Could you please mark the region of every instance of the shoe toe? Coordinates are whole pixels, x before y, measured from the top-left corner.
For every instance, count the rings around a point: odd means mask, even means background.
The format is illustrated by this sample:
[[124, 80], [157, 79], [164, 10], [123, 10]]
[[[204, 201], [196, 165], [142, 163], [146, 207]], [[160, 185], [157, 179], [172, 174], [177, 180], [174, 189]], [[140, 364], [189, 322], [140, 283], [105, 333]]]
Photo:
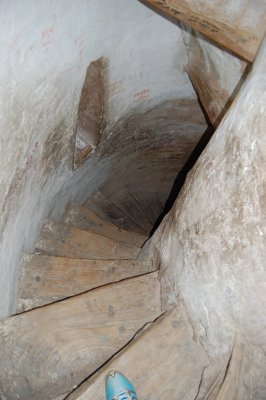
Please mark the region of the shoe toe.
[[120, 393], [124, 392], [125, 391], [130, 391], [134, 393], [135, 393], [135, 391], [132, 385], [125, 376], [120, 373], [117, 371], [111, 371], [107, 374], [105, 382], [106, 396], [106, 400], [111, 400]]

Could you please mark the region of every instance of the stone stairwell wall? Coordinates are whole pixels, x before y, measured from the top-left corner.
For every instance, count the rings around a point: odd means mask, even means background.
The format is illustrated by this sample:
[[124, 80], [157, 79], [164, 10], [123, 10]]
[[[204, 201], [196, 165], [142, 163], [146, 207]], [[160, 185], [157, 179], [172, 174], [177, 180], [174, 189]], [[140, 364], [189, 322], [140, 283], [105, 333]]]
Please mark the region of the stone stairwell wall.
[[264, 40], [250, 74], [210, 142], [188, 177], [179, 197], [154, 236], [150, 245], [150, 251], [157, 256], [161, 271], [162, 290], [165, 307], [169, 307], [181, 299], [186, 307], [188, 315], [194, 331], [194, 336], [207, 351], [212, 360], [229, 355], [235, 347], [243, 346], [249, 349], [241, 352], [237, 367], [245, 377], [246, 383], [234, 381], [235, 388], [239, 387], [243, 391], [239, 398], [264, 398], [266, 391], [265, 383], [266, 325], [265, 311], [266, 305], [265, 263], [266, 241], [266, 138], [265, 134], [266, 118], [266, 41]]

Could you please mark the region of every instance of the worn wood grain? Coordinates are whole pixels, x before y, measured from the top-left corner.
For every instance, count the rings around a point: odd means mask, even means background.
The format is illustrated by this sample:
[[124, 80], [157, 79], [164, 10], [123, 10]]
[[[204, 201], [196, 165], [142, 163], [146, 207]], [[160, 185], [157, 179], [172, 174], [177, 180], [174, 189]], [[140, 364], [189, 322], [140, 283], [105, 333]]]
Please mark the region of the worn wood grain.
[[36, 246], [36, 252], [57, 256], [86, 259], [135, 259], [141, 249], [134, 246], [129, 246], [123, 243], [86, 231], [52, 221], [48, 221], [44, 226], [42, 230]]
[[89, 64], [81, 92], [78, 110], [75, 151], [74, 156], [74, 167], [76, 167], [93, 151], [100, 140], [103, 123], [104, 110], [105, 66], [105, 62], [104, 58], [99, 58]]
[[107, 197], [101, 190], [98, 190], [89, 197], [85, 203], [85, 207], [87, 207], [94, 211], [105, 219], [108, 219], [117, 226], [123, 229], [135, 232], [138, 232], [142, 234], [146, 234], [145, 230], [140, 227], [130, 218], [112, 202], [113, 201]]
[[134, 260], [93, 260], [75, 259], [42, 255], [38, 254], [34, 254], [25, 257], [22, 272], [19, 295], [19, 299], [17, 311], [19, 312], [27, 310], [87, 291], [96, 287], [154, 271], [152, 261], [148, 261], [138, 262]]
[[256, 33], [242, 27], [234, 26], [226, 21], [220, 20], [221, 14], [218, 15], [215, 9], [210, 10], [209, 14], [213, 16], [206, 16], [205, 10], [203, 14], [187, 1], [181, 0], [141, 0], [139, 1], [148, 6], [161, 15], [176, 23], [183, 23], [202, 34], [217, 45], [229, 51], [243, 59], [251, 62], [253, 61], [260, 43], [261, 38], [257, 36]]
[[70, 393], [67, 392], [65, 393], [60, 395], [55, 398], [54, 398], [50, 400], [62, 400], [66, 398], [66, 396]]
[[148, 400], [160, 400], [164, 399], [185, 400], [190, 400], [196, 398], [197, 393], [201, 379], [202, 372], [208, 364], [208, 358], [205, 352], [201, 346], [193, 340], [193, 333], [191, 327], [186, 318], [182, 307], [180, 306], [168, 313], [157, 321], [139, 337], [137, 338], [121, 352], [109, 363], [97, 372], [93, 377], [89, 379], [68, 398], [68, 400], [87, 400], [92, 399], [105, 400], [104, 385], [104, 379], [107, 372], [111, 370], [117, 370], [122, 372], [131, 380], [135, 387], [139, 397]]
[[130, 340], [140, 328], [160, 315], [161, 311], [160, 300], [160, 288], [157, 271], [144, 276], [129, 279], [119, 283], [108, 285], [57, 303], [11, 317], [0, 322], [0, 397], [9, 400], [14, 400], [14, 395], [17, 400], [36, 400], [52, 398], [69, 391], [97, 369]]
[[98, 215], [93, 210], [73, 204], [69, 204], [66, 210], [62, 220], [64, 224], [73, 226], [81, 229], [90, 231], [97, 234], [125, 243], [131, 246], [141, 247], [148, 237], [136, 232], [129, 232], [120, 228], [113, 224], [105, 218], [104, 219]]
[[136, 224], [148, 234], [149, 234], [153, 227], [153, 224], [149, 220], [146, 215], [145, 211], [137, 200], [127, 189], [124, 189], [112, 194], [112, 201], [128, 218], [132, 218]]
[[162, 213], [164, 209], [164, 206], [156, 192], [152, 192], [144, 191], [142, 192], [135, 192], [131, 194], [135, 199], [142, 207], [142, 208], [145, 212], [146, 217], [152, 225], [153, 227], [156, 221]]

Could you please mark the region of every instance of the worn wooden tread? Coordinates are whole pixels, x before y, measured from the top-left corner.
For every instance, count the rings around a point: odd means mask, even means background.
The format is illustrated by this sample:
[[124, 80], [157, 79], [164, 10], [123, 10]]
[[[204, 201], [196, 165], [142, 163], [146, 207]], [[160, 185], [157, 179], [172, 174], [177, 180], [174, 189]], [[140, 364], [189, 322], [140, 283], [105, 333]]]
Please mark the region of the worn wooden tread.
[[139, 253], [140, 249], [134, 246], [130, 246], [120, 242], [99, 235], [91, 232], [86, 231], [73, 227], [51, 221], [48, 221], [43, 227], [38, 241], [36, 245], [36, 252], [57, 256], [87, 259], [135, 259]]
[[143, 210], [140, 204], [132, 194], [126, 189], [117, 192], [113, 194], [112, 199], [113, 204], [118, 208], [123, 211], [123, 212], [127, 217], [132, 219], [146, 234], [149, 234], [153, 227], [153, 223], [151, 223], [147, 217], [145, 210]]
[[103, 192], [99, 190], [92, 194], [87, 200], [84, 205], [86, 207], [96, 212], [100, 216], [104, 219], [107, 219], [114, 224], [122, 229], [126, 230], [140, 233], [146, 235], [146, 232], [140, 227], [130, 218], [121, 210], [108, 198], [102, 193]]
[[97, 234], [113, 239], [132, 246], [141, 247], [147, 239], [147, 236], [136, 232], [129, 232], [118, 227], [106, 219], [104, 219], [98, 215], [93, 210], [71, 203], [73, 204], [69, 204], [63, 217], [62, 222], [67, 225], [71, 225], [77, 228], [90, 231]]
[[210, 16], [206, 16], [206, 9], [203, 14], [197, 10], [186, 0], [171, 0], [170, 2], [166, 0], [138, 0], [142, 3], [148, 6], [159, 14], [176, 23], [183, 23], [186, 25], [199, 32], [217, 45], [227, 50], [241, 58], [247, 61], [252, 62], [254, 59], [262, 38], [258, 37], [256, 33], [242, 27], [233, 26], [226, 21], [219, 20], [219, 16], [215, 17], [211, 17], [211, 15], [217, 15], [216, 10], [213, 8], [209, 10]]
[[132, 195], [137, 202], [142, 205], [143, 210], [145, 210], [145, 214], [147, 219], [148, 219], [152, 226], [153, 227], [156, 222], [162, 213], [163, 213], [164, 207], [158, 196], [156, 192], [136, 192], [132, 193]]
[[71, 400], [86, 400], [90, 399], [105, 400], [104, 385], [104, 378], [108, 371], [112, 370], [116, 370], [120, 371], [128, 377], [134, 385], [139, 398], [147, 400], [160, 400], [164, 399], [185, 400], [196, 399], [197, 393], [201, 380], [203, 371], [209, 363], [208, 357], [203, 349], [198, 343], [193, 340], [193, 332], [181, 305], [166, 314], [153, 324], [141, 335], [135, 339], [118, 354], [114, 359], [101, 369], [92, 377], [86, 381], [66, 399]]
[[0, 321], [0, 397], [9, 400], [36, 400], [53, 398], [70, 391], [96, 370], [129, 341], [139, 329], [159, 316], [161, 312], [160, 287], [157, 271], [149, 274], [102, 287], [80, 295]]
[[21, 312], [68, 297], [90, 290], [96, 287], [154, 271], [153, 265], [152, 261], [147, 261], [139, 262], [135, 260], [94, 260], [76, 259], [36, 254], [25, 256], [22, 272], [17, 312]]

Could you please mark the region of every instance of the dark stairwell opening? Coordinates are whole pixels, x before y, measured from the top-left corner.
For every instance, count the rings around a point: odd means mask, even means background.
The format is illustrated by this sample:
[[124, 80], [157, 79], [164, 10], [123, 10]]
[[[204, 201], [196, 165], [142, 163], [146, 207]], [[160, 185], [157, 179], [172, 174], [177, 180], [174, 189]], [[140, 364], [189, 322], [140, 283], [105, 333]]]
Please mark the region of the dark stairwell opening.
[[[109, 158], [111, 166], [106, 181], [86, 201], [84, 205], [99, 213], [104, 212], [111, 221], [123, 229], [130, 229], [151, 236], [165, 215], [171, 208], [185, 180], [187, 174], [193, 166], [208, 142], [213, 132], [211, 125], [206, 119], [196, 98], [192, 99], [178, 99], [174, 101], [166, 101], [150, 109], [126, 115], [114, 124], [109, 131], [103, 134], [103, 142], [98, 145], [97, 151], [102, 157]], [[108, 139], [108, 146], [104, 145]]]

